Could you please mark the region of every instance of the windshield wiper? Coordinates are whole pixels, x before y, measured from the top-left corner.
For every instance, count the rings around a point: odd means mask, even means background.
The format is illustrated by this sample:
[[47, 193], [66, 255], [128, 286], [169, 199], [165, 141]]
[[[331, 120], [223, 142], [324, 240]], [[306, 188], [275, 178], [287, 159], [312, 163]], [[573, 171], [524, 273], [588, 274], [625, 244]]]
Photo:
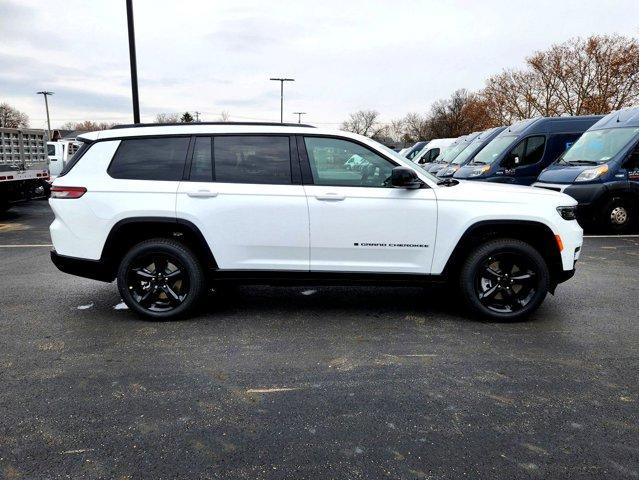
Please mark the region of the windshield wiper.
[[574, 161], [565, 161], [565, 163], [567, 163], [571, 165], [598, 165], [599, 163], [595, 161], [587, 160], [576, 160]]
[[449, 187], [452, 186], [459, 184], [459, 181], [455, 179], [451, 178], [447, 178], [437, 182], [437, 185]]

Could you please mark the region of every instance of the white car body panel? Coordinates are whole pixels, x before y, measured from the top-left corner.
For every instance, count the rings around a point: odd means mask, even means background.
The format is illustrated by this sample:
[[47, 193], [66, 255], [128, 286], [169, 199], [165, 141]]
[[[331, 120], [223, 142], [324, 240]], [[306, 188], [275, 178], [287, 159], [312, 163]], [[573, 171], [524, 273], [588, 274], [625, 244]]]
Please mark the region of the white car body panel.
[[215, 257], [219, 268], [231, 270], [286, 270], [309, 271], [309, 226], [307, 200], [302, 185], [265, 185], [203, 182], [180, 182], [176, 205], [177, 217], [190, 221], [200, 229]]
[[106, 171], [119, 144], [118, 140], [97, 143], [90, 148], [82, 159], [65, 176], [56, 178], [52, 185], [79, 186], [87, 188], [87, 193], [78, 199], [50, 199], [49, 201], [56, 217], [50, 229], [54, 247], [59, 254], [95, 260], [99, 259], [109, 233], [115, 224], [124, 219], [134, 217], [164, 217], [175, 218], [175, 200], [179, 182], [175, 181], [152, 181], [115, 179], [109, 176]]
[[308, 195], [308, 206], [310, 214], [311, 250], [310, 266], [312, 271], [407, 273], [430, 273], [437, 222], [437, 206], [433, 189], [428, 188], [415, 190], [362, 187], [345, 187], [306, 185], [305, 189]]

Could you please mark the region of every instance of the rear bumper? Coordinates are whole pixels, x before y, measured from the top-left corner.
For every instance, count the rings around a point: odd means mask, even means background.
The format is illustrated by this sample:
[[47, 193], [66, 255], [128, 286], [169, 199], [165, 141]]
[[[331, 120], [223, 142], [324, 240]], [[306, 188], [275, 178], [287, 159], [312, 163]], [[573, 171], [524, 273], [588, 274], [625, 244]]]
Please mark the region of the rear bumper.
[[91, 260], [60, 255], [53, 249], [50, 254], [53, 263], [62, 272], [77, 276], [110, 283], [115, 279], [115, 270], [101, 260]]

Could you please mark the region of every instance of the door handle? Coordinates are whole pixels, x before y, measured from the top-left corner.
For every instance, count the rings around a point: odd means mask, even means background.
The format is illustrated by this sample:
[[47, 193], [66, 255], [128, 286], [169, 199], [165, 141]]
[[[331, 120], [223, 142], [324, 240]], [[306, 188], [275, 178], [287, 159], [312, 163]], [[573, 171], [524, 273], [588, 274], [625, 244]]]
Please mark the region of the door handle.
[[336, 193], [327, 193], [325, 194], [315, 195], [316, 200], [329, 201], [342, 201], [346, 198], [345, 197], [344, 195], [340, 195]]
[[217, 196], [219, 192], [214, 192], [207, 190], [200, 190], [192, 192], [187, 192], [187, 196], [194, 198], [212, 198]]

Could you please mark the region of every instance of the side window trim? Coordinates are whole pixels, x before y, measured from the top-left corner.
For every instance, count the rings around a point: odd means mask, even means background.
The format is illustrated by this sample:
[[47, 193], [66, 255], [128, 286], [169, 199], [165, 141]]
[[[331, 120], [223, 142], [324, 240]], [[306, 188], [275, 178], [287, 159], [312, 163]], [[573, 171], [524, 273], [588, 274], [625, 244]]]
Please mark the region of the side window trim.
[[191, 136], [190, 144], [182, 180], [185, 181], [192, 181], [190, 177], [192, 172], [193, 162], [193, 158], [195, 150], [195, 145], [197, 138], [210, 138], [211, 142], [211, 150], [210, 154], [212, 178], [211, 182], [215, 182], [215, 165], [213, 160], [214, 144], [214, 134], [197, 134]]
[[[306, 147], [305, 138], [311, 138], [334, 139], [353, 143], [367, 150], [373, 154], [387, 161], [395, 167], [400, 165], [399, 164], [381, 152], [374, 150], [367, 145], [354, 139], [332, 135], [304, 134], [306, 135], [298, 135], [297, 143], [300, 156], [300, 163], [302, 170], [302, 178], [304, 185], [316, 185], [314, 181], [310, 164], [310, 158]], [[386, 188], [384, 187], [358, 186], [333, 185], [333, 187], [364, 188]], [[327, 187], [332, 185], [322, 185]]]

